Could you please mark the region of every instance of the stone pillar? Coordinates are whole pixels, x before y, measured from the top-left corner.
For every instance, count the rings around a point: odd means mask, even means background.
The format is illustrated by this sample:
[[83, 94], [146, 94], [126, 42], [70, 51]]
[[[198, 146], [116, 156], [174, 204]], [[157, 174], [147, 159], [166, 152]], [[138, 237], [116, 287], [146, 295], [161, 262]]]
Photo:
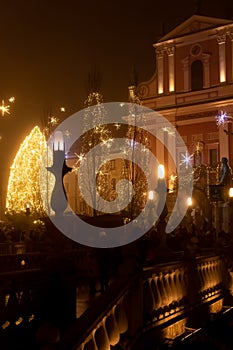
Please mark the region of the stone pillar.
[[219, 159], [222, 159], [220, 158], [225, 157], [229, 159], [229, 135], [223, 130], [227, 130], [228, 132], [229, 125], [227, 124], [223, 127], [225, 128], [220, 127], [219, 130]]
[[204, 71], [204, 86], [202, 87], [206, 88], [210, 87], [210, 65], [209, 63], [210, 59], [210, 55], [208, 54], [202, 54], [203, 63]]
[[231, 40], [231, 81], [233, 81], [233, 32], [231, 32], [230, 31], [229, 36]]
[[226, 34], [222, 34], [217, 36], [217, 40], [219, 49], [219, 79], [220, 83], [222, 83], [226, 81]]
[[168, 58], [168, 63], [169, 81], [169, 92], [174, 92], [175, 90], [175, 74], [174, 57], [175, 47], [173, 46], [174, 47], [169, 47], [167, 48]]
[[185, 57], [182, 61], [183, 66], [184, 78], [184, 91], [188, 91], [189, 89], [189, 79], [190, 81], [189, 76], [190, 72], [189, 71], [189, 56]]
[[162, 49], [157, 49], [156, 52], [157, 67], [158, 77], [158, 94], [162, 94], [164, 91], [164, 50]]

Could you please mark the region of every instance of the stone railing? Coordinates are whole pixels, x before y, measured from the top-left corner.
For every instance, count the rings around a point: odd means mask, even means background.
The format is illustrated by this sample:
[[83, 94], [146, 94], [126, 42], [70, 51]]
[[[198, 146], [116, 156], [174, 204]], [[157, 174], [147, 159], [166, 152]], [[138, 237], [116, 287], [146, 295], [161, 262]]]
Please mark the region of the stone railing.
[[57, 322], [61, 325], [67, 322], [73, 322], [75, 319], [75, 307], [76, 303], [75, 294], [75, 281], [78, 277], [78, 271], [74, 271], [72, 261], [73, 257], [70, 254], [24, 253], [22, 254], [12, 254], [0, 256], [0, 342], [3, 348], [6, 342], [7, 348], [17, 348], [17, 342], [22, 342], [26, 349], [31, 340], [32, 334], [36, 332], [37, 327], [45, 322]]
[[106, 292], [97, 299], [92, 305], [72, 326], [57, 345], [57, 349], [98, 350], [108, 350], [117, 344], [117, 348], [140, 349], [140, 342], [146, 347], [147, 341], [164, 341], [168, 339], [173, 340], [186, 332], [187, 328], [196, 326], [198, 320], [194, 317], [202, 310], [202, 320], [198, 319], [200, 323], [206, 321], [211, 314], [220, 312], [223, 306], [224, 278], [224, 266], [222, 258], [218, 256], [202, 257], [183, 262], [162, 264], [152, 267], [147, 267], [143, 271], [128, 279], [123, 278], [111, 284]]

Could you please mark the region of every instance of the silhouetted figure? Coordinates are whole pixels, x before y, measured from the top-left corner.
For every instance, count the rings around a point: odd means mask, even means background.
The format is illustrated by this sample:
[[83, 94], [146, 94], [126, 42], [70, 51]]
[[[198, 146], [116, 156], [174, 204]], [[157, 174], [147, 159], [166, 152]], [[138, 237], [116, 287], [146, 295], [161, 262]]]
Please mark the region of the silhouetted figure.
[[231, 170], [228, 164], [228, 159], [225, 157], [223, 157], [221, 161], [222, 163], [221, 170], [221, 174], [219, 184], [225, 186], [231, 187], [232, 181], [232, 177]]
[[223, 157], [221, 161], [222, 163], [221, 167], [221, 171], [219, 183], [220, 186], [223, 186], [223, 199], [226, 200], [227, 200], [229, 188], [232, 186], [232, 175], [231, 170], [228, 164], [228, 159], [225, 157]]

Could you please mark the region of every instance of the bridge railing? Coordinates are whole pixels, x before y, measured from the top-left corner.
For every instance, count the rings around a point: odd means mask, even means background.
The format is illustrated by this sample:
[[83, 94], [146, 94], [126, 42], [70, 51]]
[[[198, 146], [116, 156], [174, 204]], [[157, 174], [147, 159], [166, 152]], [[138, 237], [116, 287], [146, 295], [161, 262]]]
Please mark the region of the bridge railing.
[[193, 258], [187, 261], [162, 264], [147, 268], [131, 277], [118, 279], [118, 281], [112, 283], [105, 293], [100, 296], [92, 305], [71, 327], [58, 344], [58, 349], [96, 350], [109, 349], [114, 346], [130, 349], [140, 348], [140, 342], [145, 340], [145, 335], [148, 331], [160, 340], [173, 339], [185, 333], [187, 326], [192, 326], [193, 319], [191, 315], [203, 308], [207, 318], [208, 314], [220, 312], [223, 306], [224, 282], [224, 266], [223, 259], [219, 256], [210, 256], [206, 257]]

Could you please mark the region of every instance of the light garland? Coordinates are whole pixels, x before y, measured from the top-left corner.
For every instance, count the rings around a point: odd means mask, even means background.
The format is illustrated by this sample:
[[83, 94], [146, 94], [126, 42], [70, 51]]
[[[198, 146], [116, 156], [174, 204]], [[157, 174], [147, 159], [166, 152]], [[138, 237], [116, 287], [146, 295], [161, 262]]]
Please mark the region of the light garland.
[[[103, 96], [98, 92], [90, 92], [84, 103], [85, 107], [82, 129], [83, 129], [83, 135], [80, 150], [80, 152], [74, 154], [77, 158], [77, 159], [73, 167], [73, 171], [80, 172], [79, 168], [81, 163], [85, 164], [84, 168], [87, 173], [91, 175], [90, 177], [84, 176], [80, 176], [81, 179], [78, 185], [86, 193], [92, 208], [87, 209], [84, 214], [94, 216], [98, 213], [99, 207], [97, 195], [92, 189], [96, 187], [99, 194], [102, 197], [106, 200], [110, 200], [111, 196], [111, 163], [106, 160], [111, 152], [111, 147], [113, 140], [111, 130], [106, 125], [106, 113], [103, 102]], [[103, 150], [102, 155], [98, 154], [97, 156], [93, 150], [93, 156], [90, 158], [86, 157], [86, 154], [97, 145], [100, 145]], [[97, 163], [103, 165], [97, 170]], [[93, 125], [95, 125], [90, 131], [89, 128]], [[80, 195], [80, 204], [82, 200]], [[96, 184], [93, 183], [95, 178]]]
[[[128, 114], [129, 124], [126, 136], [126, 142], [125, 146], [122, 150], [128, 160], [122, 159], [121, 172], [121, 177], [128, 180], [122, 187], [118, 186], [122, 196], [125, 192], [129, 196], [131, 188], [128, 184], [132, 184], [134, 190], [134, 194], [131, 201], [125, 211], [125, 214], [131, 219], [139, 214], [144, 207], [146, 202], [146, 196], [142, 196], [142, 193], [147, 193], [148, 189], [146, 180], [148, 177], [150, 172], [149, 165], [149, 152], [150, 144], [148, 134], [146, 130], [142, 127], [147, 123], [145, 117], [140, 99], [137, 95], [135, 86], [130, 86], [129, 89], [129, 116]], [[139, 159], [143, 169], [147, 169], [146, 173], [144, 173], [137, 164]], [[141, 125], [142, 128], [135, 127], [135, 118], [137, 119], [137, 123]], [[143, 151], [144, 155], [142, 157], [140, 145], [144, 145]]]

